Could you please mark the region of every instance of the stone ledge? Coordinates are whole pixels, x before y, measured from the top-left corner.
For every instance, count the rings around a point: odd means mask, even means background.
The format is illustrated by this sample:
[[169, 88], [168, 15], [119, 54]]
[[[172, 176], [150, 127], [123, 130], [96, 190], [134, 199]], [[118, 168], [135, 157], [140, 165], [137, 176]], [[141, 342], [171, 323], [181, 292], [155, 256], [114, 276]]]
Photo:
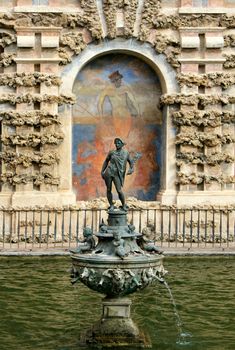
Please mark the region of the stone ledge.
[[[204, 243], [195, 248], [193, 247], [166, 247], [165, 248], [163, 244], [164, 253], [164, 257], [171, 256], [231, 256], [235, 256], [235, 247], [227, 247], [222, 245], [220, 248], [214, 247], [205, 247]], [[65, 248], [42, 248], [36, 249], [38, 248], [32, 248], [32, 244], [30, 242], [27, 247], [16, 249], [18, 248], [13, 248], [9, 249], [0, 247], [0, 257], [17, 256], [71, 256], [69, 249], [69, 247]]]
[[224, 58], [215, 58], [217, 59], [209, 58], [179, 58], [179, 62], [184, 63], [202, 64], [216, 64], [225, 62], [227, 60]]
[[230, 13], [232, 12], [222, 7], [182, 7], [180, 8], [179, 9], [179, 14], [220, 14]]
[[40, 63], [38, 64], [43, 63], [58, 63], [62, 60], [58, 58], [15, 58], [15, 62], [18, 63], [30, 63], [35, 64]]
[[24, 32], [36, 33], [47, 32], [56, 32], [60, 33], [63, 28], [61, 27], [56, 26], [50, 27], [45, 27], [40, 26], [34, 27], [23, 27], [15, 26], [15, 30], [17, 31]]
[[179, 27], [179, 31], [182, 32], [195, 32], [200, 33], [217, 32], [222, 32], [228, 28], [225, 27]]
[[83, 13], [83, 11], [79, 9], [68, 7], [59, 7], [41, 6], [17, 6], [13, 8], [13, 12], [18, 13], [22, 13], [20, 12], [27, 13], [69, 13]]

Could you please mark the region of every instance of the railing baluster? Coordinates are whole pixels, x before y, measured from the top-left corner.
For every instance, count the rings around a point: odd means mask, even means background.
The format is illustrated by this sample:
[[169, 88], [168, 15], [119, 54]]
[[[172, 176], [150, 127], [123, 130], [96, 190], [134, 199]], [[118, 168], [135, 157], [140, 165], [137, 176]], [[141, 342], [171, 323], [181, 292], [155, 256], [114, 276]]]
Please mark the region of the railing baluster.
[[84, 227], [88, 226], [87, 225], [87, 209], [84, 209]]
[[176, 222], [175, 233], [176, 245], [175, 245], [177, 248], [178, 240], [178, 211], [176, 208], [176, 220], [175, 218]]
[[149, 209], [147, 209], [147, 226], [149, 226]]
[[70, 210], [69, 217], [69, 249], [71, 244], [72, 230], [72, 210]]
[[28, 223], [28, 212], [26, 209], [25, 214], [25, 230], [24, 234], [25, 248], [27, 247], [27, 237]]
[[219, 225], [220, 229], [219, 235], [220, 243], [220, 248], [222, 245], [222, 237], [223, 223], [223, 218], [222, 214], [223, 214], [222, 210], [220, 210], [220, 227]]
[[200, 243], [200, 209], [198, 209], [197, 222], [197, 244], [198, 242], [197, 246], [199, 247]]
[[229, 247], [229, 223], [230, 219], [229, 210], [227, 212], [227, 247]]
[[192, 247], [192, 243], [193, 231], [193, 211], [194, 210], [190, 209], [190, 247]]
[[76, 248], [78, 246], [79, 232], [79, 208], [76, 212]]
[[54, 212], [54, 247], [56, 246], [57, 238], [57, 217], [58, 213], [56, 209]]
[[43, 211], [40, 211], [40, 219], [39, 234], [39, 248], [41, 248], [42, 238], [42, 230], [43, 216]]
[[142, 222], [141, 217], [142, 219], [141, 212], [141, 208], [139, 211], [139, 233], [143, 232], [142, 231]]
[[183, 212], [183, 248], [185, 245], [185, 229], [186, 225], [185, 218], [186, 209], [184, 209]]
[[13, 212], [11, 210], [10, 213], [10, 231], [9, 229], [10, 237], [10, 248], [12, 248], [12, 216]]
[[65, 217], [64, 218], [65, 214], [64, 209], [62, 209], [62, 219], [61, 232], [62, 244], [62, 248], [64, 244], [64, 223], [65, 225], [64, 221]]
[[169, 210], [168, 211], [168, 247], [170, 247], [171, 233], [171, 212], [173, 211]]
[[212, 245], [214, 248], [215, 240], [215, 212], [213, 209], [212, 216]]
[[48, 210], [47, 213], [47, 222], [46, 237], [46, 246], [48, 250], [49, 243], [50, 227], [50, 210]]
[[162, 208], [160, 209], [161, 211], [161, 220], [160, 218], [161, 222], [161, 230], [160, 235], [161, 243], [161, 247], [163, 246], [164, 234], [164, 222], [163, 220], [164, 216], [164, 212]]
[[3, 208], [3, 220], [2, 229], [3, 243], [3, 248], [5, 248], [5, 211]]
[[17, 226], [17, 246], [19, 250], [20, 242], [20, 211], [18, 211], [18, 215]]
[[34, 246], [35, 232], [35, 210], [33, 210], [32, 213], [33, 217], [32, 215], [32, 244], [31, 246], [33, 251]]

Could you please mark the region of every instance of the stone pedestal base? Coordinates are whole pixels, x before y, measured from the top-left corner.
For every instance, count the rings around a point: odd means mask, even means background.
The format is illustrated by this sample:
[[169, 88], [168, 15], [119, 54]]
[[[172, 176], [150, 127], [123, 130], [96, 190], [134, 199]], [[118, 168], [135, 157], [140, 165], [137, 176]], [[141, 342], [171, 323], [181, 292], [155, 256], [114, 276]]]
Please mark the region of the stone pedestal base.
[[131, 303], [130, 299], [126, 298], [117, 298], [109, 299], [105, 298], [102, 302], [103, 306], [103, 312], [102, 317], [100, 321], [93, 325], [92, 329], [88, 331], [81, 337], [81, 341], [83, 345], [87, 345], [98, 348], [103, 347], [108, 347], [113, 348], [120, 347], [136, 349], [139, 348], [151, 348], [151, 342], [148, 337], [144, 334], [139, 329], [134, 323], [130, 317], [130, 307]]

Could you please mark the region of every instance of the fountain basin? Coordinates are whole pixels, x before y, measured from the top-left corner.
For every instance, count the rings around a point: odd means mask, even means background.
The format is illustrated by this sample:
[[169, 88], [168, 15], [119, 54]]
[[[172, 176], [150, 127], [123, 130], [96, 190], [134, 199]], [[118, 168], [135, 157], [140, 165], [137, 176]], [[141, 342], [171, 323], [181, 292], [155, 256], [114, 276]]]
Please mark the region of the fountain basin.
[[148, 254], [142, 255], [143, 254], [130, 255], [124, 259], [117, 257], [103, 254], [100, 256], [94, 253], [90, 254], [73, 254], [72, 256], [73, 273], [74, 277], [91, 289], [95, 291], [103, 294], [109, 297], [121, 297], [135, 292], [146, 287], [156, 281], [161, 279], [164, 275], [163, 260], [163, 255]]

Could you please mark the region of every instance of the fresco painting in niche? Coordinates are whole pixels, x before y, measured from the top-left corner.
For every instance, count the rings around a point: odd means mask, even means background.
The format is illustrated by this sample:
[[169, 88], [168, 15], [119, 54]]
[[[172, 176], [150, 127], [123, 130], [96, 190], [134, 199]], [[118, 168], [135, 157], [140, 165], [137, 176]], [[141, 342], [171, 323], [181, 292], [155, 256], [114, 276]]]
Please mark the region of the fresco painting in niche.
[[110, 149], [115, 148], [113, 142], [115, 137], [120, 137], [127, 143], [126, 147], [133, 158], [138, 151], [142, 155], [135, 165], [135, 173], [126, 177], [124, 188], [126, 196], [134, 196], [141, 200], [155, 200], [160, 184], [161, 151], [162, 137], [162, 116], [158, 104], [161, 93], [160, 83], [154, 71], [144, 62], [133, 56], [122, 54], [110, 54], [96, 59], [87, 64], [78, 74], [75, 82], [73, 91], [77, 98], [76, 103], [73, 108], [73, 186], [77, 196], [77, 200], [88, 200], [106, 196], [106, 188], [100, 173], [103, 162]]

